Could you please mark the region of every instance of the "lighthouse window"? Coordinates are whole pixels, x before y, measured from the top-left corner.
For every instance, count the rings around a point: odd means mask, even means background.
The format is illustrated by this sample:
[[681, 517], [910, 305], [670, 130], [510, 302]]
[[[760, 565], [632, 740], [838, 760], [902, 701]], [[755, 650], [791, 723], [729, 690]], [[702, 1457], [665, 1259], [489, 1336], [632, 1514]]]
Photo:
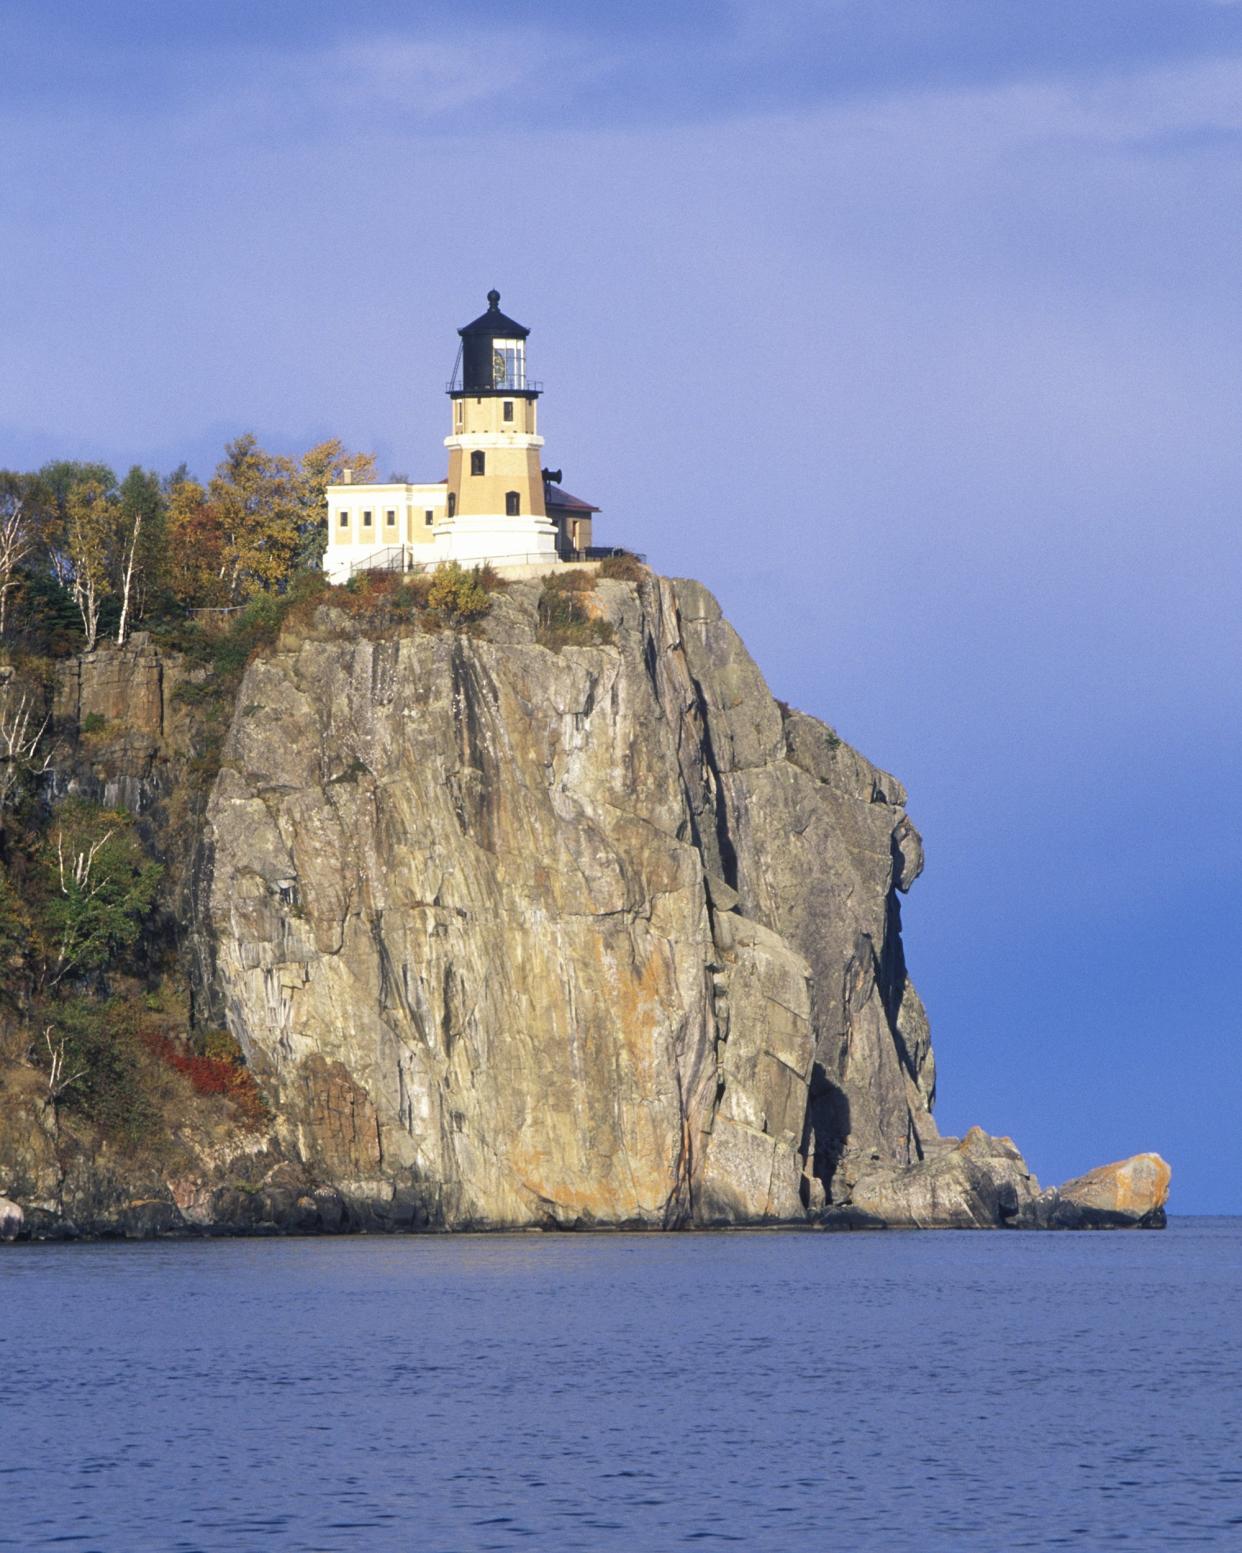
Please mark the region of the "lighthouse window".
[[455, 516], [457, 502], [456, 493], [450, 492], [447, 497], [447, 514], [450, 519]]
[[520, 494], [516, 491], [508, 491], [505, 498], [506, 504], [506, 514], [510, 516], [520, 515]]
[[394, 510], [388, 510], [385, 516], [386, 526], [391, 527], [395, 525], [396, 518], [396, 514]]
[[485, 474], [485, 453], [479, 450], [471, 451], [470, 466], [470, 471], [472, 476], [481, 476]]
[[349, 523], [349, 514], [347, 510], [341, 510], [339, 514], [339, 527], [343, 528], [347, 528]]
[[432, 510], [425, 510], [425, 526], [433, 526], [434, 515]]
[[512, 422], [514, 418], [514, 406], [512, 401], [503, 401], [503, 420], [506, 422]]
[[372, 511], [366, 510], [363, 514], [363, 525], [368, 528], [372, 526]]

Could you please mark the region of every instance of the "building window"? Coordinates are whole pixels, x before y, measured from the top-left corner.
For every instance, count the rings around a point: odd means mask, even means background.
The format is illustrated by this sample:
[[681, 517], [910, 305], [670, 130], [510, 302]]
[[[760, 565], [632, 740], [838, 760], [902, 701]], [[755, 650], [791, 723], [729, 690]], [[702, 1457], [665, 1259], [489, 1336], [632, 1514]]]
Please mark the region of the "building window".
[[432, 510], [425, 510], [425, 526], [433, 526], [434, 514]]
[[478, 450], [471, 451], [470, 462], [470, 471], [472, 476], [481, 476], [485, 474], [485, 452]]
[[385, 517], [386, 526], [391, 527], [395, 526], [396, 518], [396, 514], [394, 510], [387, 510]]
[[464, 418], [464, 401], [458, 400], [456, 403], [456, 421], [459, 428], [462, 426]]
[[339, 528], [347, 528], [349, 524], [349, 513], [345, 509], [339, 512]]
[[455, 517], [457, 500], [456, 493], [450, 492], [447, 498], [447, 512], [450, 519]]
[[363, 526], [368, 528], [372, 526], [372, 512], [368, 510], [363, 511]]
[[516, 491], [508, 491], [505, 496], [506, 508], [506, 515], [511, 516], [515, 516], [520, 515], [520, 493]]
[[512, 401], [503, 401], [503, 420], [506, 422], [512, 422], [514, 418], [514, 405]]

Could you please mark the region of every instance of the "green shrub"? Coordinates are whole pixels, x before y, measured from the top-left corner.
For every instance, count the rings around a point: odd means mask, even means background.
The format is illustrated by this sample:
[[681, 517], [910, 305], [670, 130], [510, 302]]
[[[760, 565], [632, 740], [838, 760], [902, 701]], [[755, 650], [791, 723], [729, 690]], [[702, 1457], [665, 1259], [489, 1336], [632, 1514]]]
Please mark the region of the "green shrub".
[[120, 1144], [132, 1147], [148, 1141], [160, 1131], [160, 1111], [152, 1092], [153, 1060], [140, 1038], [138, 1023], [129, 1004], [119, 998], [102, 1003], [86, 997], [74, 997], [46, 1006], [40, 1025], [50, 1032], [48, 1038], [34, 1047], [36, 1060], [46, 1068], [54, 1050], [60, 1055], [62, 1079], [71, 1079], [59, 1097], [60, 1105], [91, 1120]]
[[83, 735], [92, 735], [102, 732], [107, 726], [107, 720], [100, 712], [89, 712], [80, 724], [80, 730]]
[[56, 809], [37, 854], [40, 901], [38, 933], [44, 960], [44, 983], [55, 986], [65, 979], [102, 967], [137, 940], [143, 920], [152, 908], [163, 868], [145, 856], [130, 815], [120, 810], [107, 810], [81, 799], [70, 799]]
[[478, 570], [467, 571], [456, 562], [449, 562], [439, 566], [433, 576], [427, 594], [427, 605], [449, 623], [462, 624], [482, 618], [490, 611], [491, 601]]

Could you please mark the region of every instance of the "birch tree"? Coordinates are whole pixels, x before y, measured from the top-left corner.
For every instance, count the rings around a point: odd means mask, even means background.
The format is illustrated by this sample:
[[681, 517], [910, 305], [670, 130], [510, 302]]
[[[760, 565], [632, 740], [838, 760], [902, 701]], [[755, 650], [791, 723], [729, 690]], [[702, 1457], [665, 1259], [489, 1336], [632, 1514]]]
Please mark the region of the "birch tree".
[[68, 587], [81, 616], [86, 640], [86, 651], [92, 652], [97, 644], [99, 612], [102, 601], [112, 591], [111, 568], [117, 531], [117, 509], [99, 482], [91, 480], [72, 489], [68, 495], [65, 524], [65, 548], [68, 559]]
[[7, 685], [0, 693], [0, 834], [3, 834], [5, 816], [38, 776], [49, 769], [52, 761], [52, 749], [44, 742], [51, 716], [44, 712], [30, 694], [14, 694]]
[[131, 608], [137, 587], [151, 567], [156, 554], [151, 543], [153, 532], [163, 516], [164, 503], [158, 477], [134, 465], [121, 486], [119, 495], [118, 530], [119, 547], [117, 584], [121, 605], [116, 641], [123, 646], [132, 627]]
[[38, 509], [38, 526], [49, 564], [58, 583], [72, 594], [73, 561], [68, 541], [70, 504], [73, 496], [88, 484], [96, 484], [107, 497], [115, 495], [117, 483], [115, 473], [103, 463], [57, 460], [44, 465], [32, 479], [30, 488], [33, 503]]
[[34, 550], [34, 534], [27, 506], [27, 498], [22, 477], [0, 470], [0, 638], [5, 634], [8, 618], [9, 596], [20, 580], [20, 569]]

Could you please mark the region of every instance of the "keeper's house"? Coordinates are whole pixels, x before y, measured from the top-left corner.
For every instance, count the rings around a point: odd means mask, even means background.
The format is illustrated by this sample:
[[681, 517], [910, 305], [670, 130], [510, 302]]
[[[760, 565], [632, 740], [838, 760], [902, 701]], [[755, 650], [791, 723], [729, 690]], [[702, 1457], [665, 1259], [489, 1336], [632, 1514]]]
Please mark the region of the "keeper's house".
[[542, 386], [528, 378], [526, 362], [527, 329], [499, 311], [499, 292], [488, 292], [488, 311], [458, 331], [462, 341], [449, 390], [451, 409], [447, 479], [433, 484], [354, 484], [347, 470], [342, 483], [327, 487], [328, 541], [322, 565], [333, 582], [343, 582], [356, 571], [378, 567], [397, 570], [423, 569], [451, 559], [470, 566], [487, 562], [497, 566], [556, 565], [559, 561], [585, 559], [592, 548], [592, 519], [598, 508], [560, 489], [560, 471], [542, 469], [536, 409]]

